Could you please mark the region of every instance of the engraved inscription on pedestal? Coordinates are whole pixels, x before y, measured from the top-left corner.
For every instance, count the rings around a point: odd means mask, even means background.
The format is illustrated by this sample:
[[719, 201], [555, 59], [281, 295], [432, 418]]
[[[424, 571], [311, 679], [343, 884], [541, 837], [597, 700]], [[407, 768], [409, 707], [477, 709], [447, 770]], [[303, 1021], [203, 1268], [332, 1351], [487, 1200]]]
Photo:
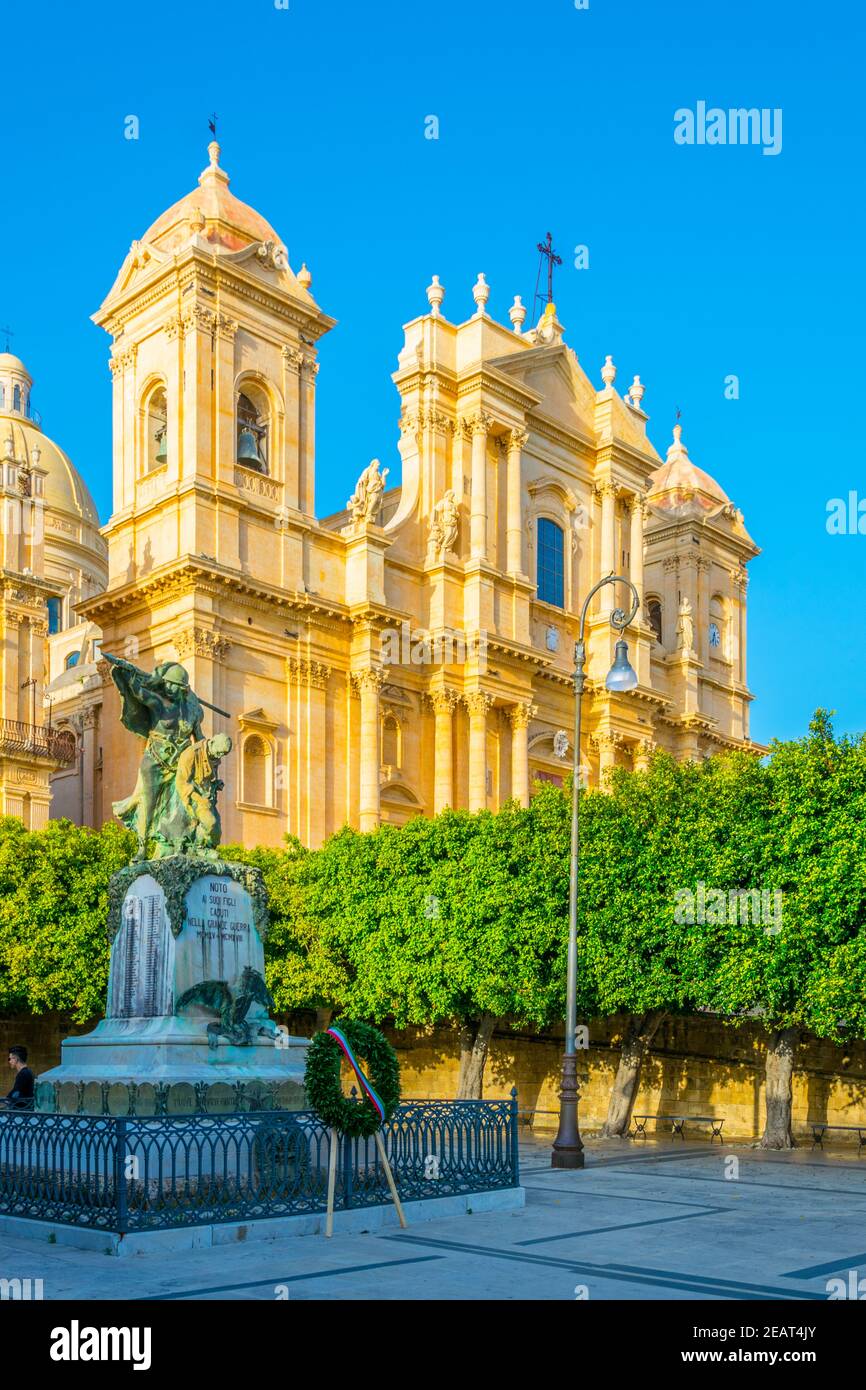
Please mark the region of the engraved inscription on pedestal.
[[209, 980], [223, 980], [234, 990], [238, 989], [245, 968], [249, 967], [264, 974], [264, 949], [254, 924], [251, 899], [245, 889], [229, 878], [217, 875], [205, 875], [192, 885], [187, 895], [185, 924], [176, 942], [177, 958], [175, 977], [176, 999], [197, 983]]
[[173, 984], [175, 945], [166, 914], [164, 892], [154, 879], [146, 875], [135, 881], [123, 902], [122, 923], [112, 950], [108, 997], [107, 1017], [124, 1018], [160, 1017], [172, 1014], [174, 1005]]

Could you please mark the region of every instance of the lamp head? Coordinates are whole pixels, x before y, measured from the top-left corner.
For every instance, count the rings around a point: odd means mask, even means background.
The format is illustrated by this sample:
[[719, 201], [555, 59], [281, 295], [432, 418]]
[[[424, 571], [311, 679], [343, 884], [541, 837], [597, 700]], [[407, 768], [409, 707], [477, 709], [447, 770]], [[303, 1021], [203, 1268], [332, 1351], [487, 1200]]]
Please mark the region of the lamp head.
[[610, 691], [627, 691], [635, 689], [638, 684], [638, 678], [628, 659], [628, 644], [623, 638], [616, 642], [614, 661], [605, 681], [606, 689]]

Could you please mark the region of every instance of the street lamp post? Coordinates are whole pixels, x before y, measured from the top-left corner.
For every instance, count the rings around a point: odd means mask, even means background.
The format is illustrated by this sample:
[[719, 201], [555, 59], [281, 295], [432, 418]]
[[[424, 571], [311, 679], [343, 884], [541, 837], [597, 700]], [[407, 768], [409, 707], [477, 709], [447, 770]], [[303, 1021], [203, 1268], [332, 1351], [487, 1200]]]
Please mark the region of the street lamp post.
[[[598, 590], [608, 584], [624, 583], [631, 592], [633, 604], [629, 612], [616, 608], [610, 615], [611, 626], [620, 633], [634, 620], [640, 603], [636, 587], [625, 577], [611, 574], [601, 579], [587, 594], [581, 613], [578, 640], [575, 645], [574, 689], [575, 693], [574, 729], [574, 759], [571, 832], [565, 1042], [561, 1072], [559, 1129], [553, 1145], [551, 1163], [552, 1168], [580, 1168], [584, 1166], [583, 1144], [579, 1135], [576, 1040], [577, 1020], [577, 895], [578, 891], [580, 750], [582, 696], [585, 685], [585, 623], [590, 602]], [[621, 639], [616, 642], [615, 659], [604, 684], [609, 691], [634, 690], [639, 680], [629, 662], [627, 641]]]

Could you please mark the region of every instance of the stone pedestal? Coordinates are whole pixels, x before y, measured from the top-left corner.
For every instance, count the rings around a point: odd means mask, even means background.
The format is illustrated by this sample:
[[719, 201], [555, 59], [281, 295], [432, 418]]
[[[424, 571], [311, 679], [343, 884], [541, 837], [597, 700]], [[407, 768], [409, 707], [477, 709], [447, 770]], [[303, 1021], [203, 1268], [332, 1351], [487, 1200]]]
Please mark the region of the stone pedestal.
[[[112, 880], [109, 928], [112, 944], [106, 1016], [91, 1033], [64, 1041], [61, 1064], [37, 1078], [36, 1105], [40, 1111], [118, 1115], [215, 1113], [256, 1108], [302, 1109], [304, 1102], [303, 1084], [307, 1039], [289, 1036], [271, 1020], [262, 988], [267, 911], [260, 875], [248, 866], [181, 856], [130, 866]], [[181, 1005], [191, 990], [195, 998]]]

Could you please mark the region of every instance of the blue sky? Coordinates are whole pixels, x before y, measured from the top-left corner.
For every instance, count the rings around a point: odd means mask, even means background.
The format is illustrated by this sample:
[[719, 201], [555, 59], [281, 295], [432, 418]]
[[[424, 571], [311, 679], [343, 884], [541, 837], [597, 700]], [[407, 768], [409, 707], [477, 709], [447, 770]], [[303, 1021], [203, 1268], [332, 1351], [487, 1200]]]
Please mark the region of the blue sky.
[[[718, 3], [593, 0], [581, 11], [572, 0], [439, 0], [431, 6], [337, 0], [257, 0], [121, 6], [97, 3], [12, 6], [4, 21], [4, 216], [0, 221], [0, 318], [36, 379], [34, 398], [48, 433], [66, 448], [91, 487], [104, 520], [110, 509], [110, 392], [107, 337], [90, 322], [134, 237], [194, 183], [206, 160], [207, 114], [217, 111], [223, 157], [235, 194], [256, 206], [282, 233], [295, 269], [306, 259], [318, 303], [340, 322], [322, 345], [318, 393], [318, 513], [341, 507], [362, 467], [376, 454], [397, 474], [397, 396], [391, 381], [403, 323], [426, 309], [425, 287], [435, 271], [447, 289], [444, 312], [458, 320], [472, 311], [471, 285], [482, 269], [492, 288], [488, 310], [504, 320], [515, 292], [532, 305], [539, 240], [549, 228], [564, 259], [555, 295], [568, 340], [595, 381], [606, 352], [617, 362], [620, 386], [641, 374], [653, 442], [664, 453], [678, 406], [692, 458], [716, 477], [739, 506], [764, 554], [751, 565], [749, 644], [755, 738], [797, 736], [818, 704], [837, 709], [840, 730], [866, 730], [861, 592], [866, 571], [866, 536], [827, 534], [828, 499], [866, 491], [863, 441], [863, 316], [862, 9], [849, 0], [825, 6], [769, 0]], [[774, 157], [753, 146], [681, 146], [674, 143], [674, 111], [703, 101], [710, 107], [782, 108], [782, 150]], [[138, 141], [124, 139], [124, 118], [133, 113], [141, 121]], [[725, 377], [739, 377], [739, 400], [725, 400]], [[589, 247], [589, 269], [573, 268], [577, 245]], [[439, 140], [423, 138], [428, 115], [439, 117]]]

